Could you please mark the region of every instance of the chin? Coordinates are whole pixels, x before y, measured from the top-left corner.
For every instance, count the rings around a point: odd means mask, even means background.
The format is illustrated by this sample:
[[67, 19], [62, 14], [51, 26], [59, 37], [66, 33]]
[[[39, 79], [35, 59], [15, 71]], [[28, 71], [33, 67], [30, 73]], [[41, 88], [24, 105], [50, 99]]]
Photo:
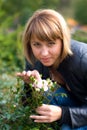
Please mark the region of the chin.
[[54, 64], [42, 64], [45, 66], [49, 67], [53, 65]]

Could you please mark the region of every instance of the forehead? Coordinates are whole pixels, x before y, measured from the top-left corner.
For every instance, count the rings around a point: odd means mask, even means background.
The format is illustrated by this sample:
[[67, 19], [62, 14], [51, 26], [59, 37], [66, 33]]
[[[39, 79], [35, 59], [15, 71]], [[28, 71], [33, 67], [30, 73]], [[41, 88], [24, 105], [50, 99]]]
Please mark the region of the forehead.
[[45, 14], [45, 16], [43, 15], [39, 15], [41, 16], [34, 17], [31, 21], [29, 28], [30, 39], [32, 39], [36, 38], [40, 40], [48, 40], [46, 41], [51, 40], [55, 40], [60, 37], [61, 39], [62, 37], [62, 33], [60, 27], [60, 23], [59, 25], [58, 19], [53, 19], [52, 15], [50, 16], [49, 14], [47, 18]]
[[[36, 26], [35, 28], [34, 27], [32, 33], [31, 33], [31, 40], [35, 39], [34, 40], [41, 40], [41, 41], [52, 41], [52, 40], [55, 40], [59, 38], [62, 38], [61, 33], [58, 30], [52, 29], [49, 26], [47, 27], [47, 26], [46, 27], [44, 26], [44, 28], [43, 27], [38, 27]], [[45, 29], [44, 29], [45, 28]]]

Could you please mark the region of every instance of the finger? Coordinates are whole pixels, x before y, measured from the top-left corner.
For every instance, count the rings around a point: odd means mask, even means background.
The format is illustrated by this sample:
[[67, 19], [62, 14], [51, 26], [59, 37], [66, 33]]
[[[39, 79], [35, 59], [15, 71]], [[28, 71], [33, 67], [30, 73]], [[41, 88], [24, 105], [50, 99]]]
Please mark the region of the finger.
[[16, 75], [17, 76], [23, 78], [23, 74], [21, 72], [17, 72]]
[[40, 120], [46, 120], [47, 118], [47, 116], [41, 116], [35, 115], [31, 115], [30, 117], [31, 119]]
[[42, 79], [41, 78], [41, 77], [38, 71], [37, 70], [33, 70], [32, 72], [32, 76], [33, 76], [38, 80]]
[[46, 123], [50, 122], [50, 121], [47, 116], [39, 116], [33, 115], [29, 117], [32, 119], [34, 119], [34, 122], [44, 123], [42, 122]]
[[31, 71], [27, 71], [26, 75], [29, 77], [31, 76], [32, 72]]
[[41, 123], [50, 123], [50, 121], [48, 120], [34, 120], [34, 122]]
[[21, 72], [18, 72], [14, 75], [18, 76], [21, 76]]
[[17, 75], [18, 76], [22, 78], [24, 82], [26, 82], [30, 79], [29, 78], [26, 74], [28, 72], [24, 71], [22, 73], [18, 72]]
[[37, 113], [44, 116], [48, 115], [48, 111], [41, 111], [43, 110], [39, 111], [41, 110], [36, 110]]
[[15, 75], [22, 77], [25, 77], [26, 75], [26, 71], [21, 72], [23, 73], [19, 72]]
[[25, 70], [24, 72], [23, 70], [22, 75], [25, 76], [27, 72]]

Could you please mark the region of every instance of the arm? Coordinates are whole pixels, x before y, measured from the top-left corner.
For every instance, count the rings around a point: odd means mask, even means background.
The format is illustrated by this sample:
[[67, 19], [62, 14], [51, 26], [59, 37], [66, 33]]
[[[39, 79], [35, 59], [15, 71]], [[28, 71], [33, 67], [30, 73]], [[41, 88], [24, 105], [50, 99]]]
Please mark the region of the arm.
[[69, 108], [71, 119], [72, 128], [83, 126], [87, 125], [87, 106], [83, 106], [85, 107], [77, 108]]
[[[87, 125], [87, 54], [86, 52], [83, 56], [82, 54], [80, 65], [81, 69], [80, 69], [82, 77], [83, 77], [83, 91], [84, 89], [83, 93], [84, 92], [82, 97], [81, 100], [82, 98], [83, 104], [84, 106], [77, 108], [78, 107], [74, 108], [68, 108], [67, 106], [65, 110], [64, 106], [62, 109], [63, 113], [62, 117], [60, 121], [60, 123], [64, 123], [67, 124], [72, 125], [73, 129], [75, 127], [79, 127]], [[70, 118], [69, 119], [68, 121], [68, 119], [67, 117], [68, 117]], [[69, 120], [72, 120], [70, 122]], [[81, 97], [81, 95], [79, 96]], [[67, 114], [68, 116], [66, 116]]]
[[87, 106], [83, 106], [83, 107], [74, 108], [62, 107], [62, 115], [60, 120], [58, 120], [59, 125], [66, 124], [72, 127], [73, 128], [77, 128], [83, 126], [85, 126], [86, 125], [87, 127]]
[[84, 105], [82, 107], [78, 108], [69, 108], [70, 115], [71, 119], [71, 123], [73, 128], [76, 127], [85, 126], [86, 125], [87, 127], [87, 54], [86, 52], [83, 56], [82, 54], [81, 61], [81, 71], [83, 78], [84, 76], [83, 80], [84, 78], [83, 84], [84, 82], [83, 86], [84, 94], [82, 98], [83, 102]]

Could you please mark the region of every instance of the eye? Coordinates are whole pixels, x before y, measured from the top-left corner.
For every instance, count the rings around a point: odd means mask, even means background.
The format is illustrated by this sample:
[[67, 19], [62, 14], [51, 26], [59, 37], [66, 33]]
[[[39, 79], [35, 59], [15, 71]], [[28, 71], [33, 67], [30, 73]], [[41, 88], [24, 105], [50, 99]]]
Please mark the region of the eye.
[[53, 41], [52, 41], [48, 42], [49, 47], [50, 46], [52, 46], [56, 43]]
[[35, 42], [31, 44], [35, 46], [37, 47], [40, 47], [42, 45], [38, 42]]

